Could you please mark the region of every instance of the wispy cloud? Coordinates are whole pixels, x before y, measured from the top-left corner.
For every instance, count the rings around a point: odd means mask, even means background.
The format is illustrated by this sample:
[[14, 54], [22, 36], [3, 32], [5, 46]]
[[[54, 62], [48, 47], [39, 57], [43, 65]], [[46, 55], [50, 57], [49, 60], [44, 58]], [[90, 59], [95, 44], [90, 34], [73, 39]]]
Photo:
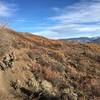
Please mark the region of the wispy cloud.
[[63, 22], [87, 22], [96, 21], [100, 21], [100, 2], [96, 3], [96, 2], [89, 3], [91, 2], [88, 2], [84, 3], [79, 3], [72, 5], [68, 7], [66, 7], [63, 9], [62, 10], [62, 14], [61, 14], [57, 16], [52, 17], [53, 20], [57, 20]]
[[99, 35], [100, 37], [100, 0], [92, 0], [87, 2], [86, 0], [82, 0], [81, 2], [73, 4], [74, 5], [67, 6], [63, 8], [59, 8], [55, 7], [53, 9], [57, 15], [55, 16], [50, 17], [49, 19], [50, 21], [54, 21], [55, 23], [54, 25], [47, 27], [43, 28], [40, 32], [37, 32], [47, 37], [54, 38], [59, 38], [70, 37], [87, 36], [97, 36]]
[[13, 14], [14, 14], [15, 9], [16, 11], [15, 4], [10, 4], [3, 2], [0, 1], [0, 17], [8, 17], [12, 15]]
[[24, 19], [17, 19], [13, 20], [16, 22], [20, 22], [23, 23], [21, 22], [26, 23], [31, 23], [35, 21], [32, 19], [26, 19], [22, 18]]

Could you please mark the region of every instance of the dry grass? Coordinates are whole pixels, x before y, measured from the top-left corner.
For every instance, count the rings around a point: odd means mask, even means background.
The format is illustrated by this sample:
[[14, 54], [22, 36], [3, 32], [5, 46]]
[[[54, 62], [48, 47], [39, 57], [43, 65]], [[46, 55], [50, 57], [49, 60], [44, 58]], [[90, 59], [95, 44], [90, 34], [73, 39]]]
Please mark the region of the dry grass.
[[[34, 76], [35, 76], [38, 82], [39, 77], [43, 82], [44, 79], [52, 83], [54, 87], [55, 89], [55, 86], [58, 90], [63, 87], [64, 88], [62, 84], [64, 84], [66, 88], [74, 87], [73, 88], [77, 95], [80, 91], [80, 94], [87, 99], [91, 96], [92, 98], [100, 96], [99, 95], [99, 89], [100, 81], [99, 83], [100, 78], [100, 45], [94, 44], [84, 44], [69, 42], [64, 42], [53, 40], [48, 39], [30, 34], [31, 33], [24, 33], [16, 32], [7, 28], [2, 28], [1, 26], [0, 33], [0, 56], [2, 60], [6, 53], [9, 54], [12, 50], [16, 51], [14, 53], [16, 57], [15, 61], [14, 59], [14, 64], [12, 69], [8, 69], [6, 70], [8, 71], [4, 72], [4, 78], [6, 74], [6, 80], [10, 83], [10, 80], [17, 80], [21, 80], [21, 84], [26, 84], [22, 86], [27, 89], [32, 90], [32, 89], [28, 87], [27, 82], [30, 79]], [[99, 84], [93, 84], [93, 79], [97, 79], [94, 83], [98, 83]], [[7, 72], [8, 73], [10, 73], [10, 76], [8, 76]], [[79, 100], [81, 100], [79, 96]], [[7, 77], [10, 77], [10, 79], [8, 78]], [[90, 90], [93, 89], [94, 91]], [[91, 79], [92, 80], [92, 84], [91, 81]], [[57, 91], [60, 92], [62, 91]]]

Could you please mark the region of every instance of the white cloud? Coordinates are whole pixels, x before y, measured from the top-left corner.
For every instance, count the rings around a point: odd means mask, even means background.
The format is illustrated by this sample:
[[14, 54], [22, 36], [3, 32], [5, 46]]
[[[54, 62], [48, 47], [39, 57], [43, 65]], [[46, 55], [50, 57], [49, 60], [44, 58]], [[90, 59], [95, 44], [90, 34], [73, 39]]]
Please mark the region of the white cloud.
[[100, 27], [92, 27], [94, 28], [90, 27], [85, 27], [81, 28], [76, 28], [77, 31], [82, 32], [93, 32], [100, 31]]
[[28, 19], [17, 19], [13, 21], [20, 22], [34, 22], [34, 20], [30, 19], [32, 20]]
[[21, 22], [25, 22], [25, 20], [23, 19], [17, 19], [14, 21]]
[[[100, 24], [97, 23], [100, 23], [100, 0], [92, 0], [91, 2], [87, 2], [86, 0], [82, 0], [81, 2], [73, 4], [74, 5], [67, 6], [63, 8], [53, 8], [57, 13], [57, 15], [55, 16], [50, 17], [49, 20], [51, 21], [55, 21], [56, 23], [52, 26], [47, 27], [43, 27], [42, 31], [40, 32], [44, 34], [45, 34], [46, 37], [55, 38], [71, 37], [86, 36], [84, 35], [89, 36], [93, 36], [91, 35], [95, 36], [99, 35], [100, 37]], [[99, 1], [97, 2], [95, 1]], [[51, 31], [51, 35], [50, 33]]]
[[7, 17], [11, 16], [16, 9], [14, 7], [15, 4], [8, 4], [4, 2], [0, 2], [0, 17]]
[[63, 22], [87, 22], [96, 21], [100, 21], [100, 2], [97, 3], [95, 2], [90, 3], [92, 2], [83, 2], [85, 3], [80, 3], [74, 4], [70, 6], [66, 7], [62, 9], [62, 13], [61, 13], [57, 16], [52, 17], [51, 19], [53, 20], [57, 20]]

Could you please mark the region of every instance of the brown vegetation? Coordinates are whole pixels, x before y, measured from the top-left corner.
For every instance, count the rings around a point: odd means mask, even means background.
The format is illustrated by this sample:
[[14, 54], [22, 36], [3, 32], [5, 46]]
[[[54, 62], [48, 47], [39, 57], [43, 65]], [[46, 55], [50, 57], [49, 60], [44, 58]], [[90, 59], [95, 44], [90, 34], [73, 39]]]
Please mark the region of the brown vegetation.
[[[68, 41], [68, 42], [46, 39], [46, 38], [33, 35], [30, 33], [22, 33], [16, 32], [13, 30], [6, 28], [0, 28], [0, 68], [0, 72], [2, 75], [0, 73], [0, 78], [2, 77], [3, 81], [1, 80], [0, 81], [0, 89], [3, 88], [5, 89], [4, 94], [1, 90], [0, 93], [0, 100], [7, 100], [6, 97], [10, 100], [32, 100], [36, 99], [40, 100], [44, 100], [43, 97], [47, 100], [99, 100], [100, 98], [100, 45], [92, 43], [87, 43], [83, 44], [75, 42]], [[13, 62], [11, 59], [8, 59], [7, 55], [11, 55], [13, 52], [14, 56]], [[3, 59], [6, 58], [6, 60], [4, 64]], [[11, 66], [10, 67], [7, 65], [11, 64]]]

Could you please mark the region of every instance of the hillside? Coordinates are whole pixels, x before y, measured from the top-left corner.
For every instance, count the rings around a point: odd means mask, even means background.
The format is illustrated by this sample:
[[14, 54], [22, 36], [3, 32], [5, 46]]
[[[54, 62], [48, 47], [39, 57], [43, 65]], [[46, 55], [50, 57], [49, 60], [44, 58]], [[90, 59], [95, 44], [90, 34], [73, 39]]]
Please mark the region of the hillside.
[[100, 45], [93, 43], [87, 43], [83, 44], [76, 42], [69, 41], [67, 42], [62, 41], [58, 40], [54, 40], [46, 39], [46, 38], [33, 35], [30, 33], [22, 33], [16, 32], [10, 29], [4, 28], [0, 30], [0, 100], [100, 100]]

